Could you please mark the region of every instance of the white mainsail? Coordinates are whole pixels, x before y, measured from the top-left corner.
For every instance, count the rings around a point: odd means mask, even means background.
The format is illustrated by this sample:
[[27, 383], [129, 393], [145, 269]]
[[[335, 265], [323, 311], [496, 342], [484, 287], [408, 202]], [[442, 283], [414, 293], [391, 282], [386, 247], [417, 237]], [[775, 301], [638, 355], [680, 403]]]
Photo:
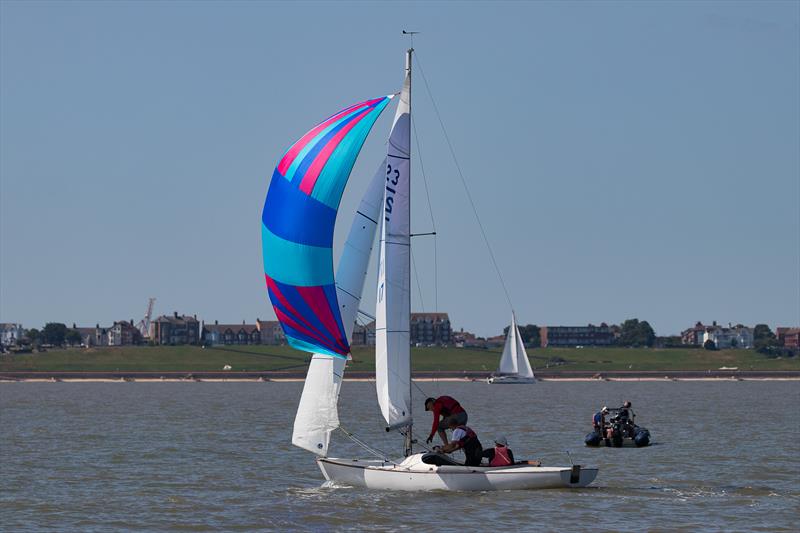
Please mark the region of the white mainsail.
[[[352, 332], [360, 301], [383, 199], [383, 187], [386, 164], [385, 159], [376, 172], [359, 206], [350, 229], [339, 263], [336, 276], [336, 290], [342, 321], [348, 342], [352, 340]], [[339, 426], [337, 403], [346, 361], [342, 358], [325, 354], [314, 354], [309, 367], [293, 428], [292, 444], [322, 456], [327, 455], [331, 432]]]
[[518, 358], [517, 353], [518, 349], [517, 336], [517, 329], [514, 315], [512, 312], [512, 321], [507, 334], [498, 370], [498, 373], [503, 374], [517, 374], [518, 370]]
[[411, 50], [408, 50], [405, 79], [387, 147], [387, 162], [385, 171], [384, 206], [381, 228], [376, 315], [376, 388], [381, 411], [389, 427], [396, 428], [411, 425], [410, 324], [410, 119]]
[[522, 338], [517, 325], [513, 311], [511, 325], [507, 334], [503, 352], [498, 370], [498, 374], [514, 375], [526, 378], [533, 378], [534, 376], [526, 351]]

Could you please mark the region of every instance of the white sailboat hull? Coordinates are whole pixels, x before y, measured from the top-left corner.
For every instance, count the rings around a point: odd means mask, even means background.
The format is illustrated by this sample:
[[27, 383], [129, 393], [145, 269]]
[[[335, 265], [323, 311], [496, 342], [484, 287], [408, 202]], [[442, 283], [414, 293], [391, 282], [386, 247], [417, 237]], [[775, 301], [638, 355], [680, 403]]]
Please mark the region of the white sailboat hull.
[[529, 465], [518, 465], [502, 467], [438, 466], [422, 463], [422, 454], [414, 454], [398, 464], [377, 460], [363, 460], [324, 458], [316, 459], [325, 479], [336, 484], [384, 490], [426, 491], [431, 490], [466, 491], [519, 490], [536, 489], [578, 488], [588, 486], [598, 474], [598, 468], [564, 467], [540, 467]]
[[536, 379], [532, 377], [525, 377], [514, 375], [509, 376], [493, 376], [487, 379], [487, 383], [492, 384], [531, 384], [536, 382]]

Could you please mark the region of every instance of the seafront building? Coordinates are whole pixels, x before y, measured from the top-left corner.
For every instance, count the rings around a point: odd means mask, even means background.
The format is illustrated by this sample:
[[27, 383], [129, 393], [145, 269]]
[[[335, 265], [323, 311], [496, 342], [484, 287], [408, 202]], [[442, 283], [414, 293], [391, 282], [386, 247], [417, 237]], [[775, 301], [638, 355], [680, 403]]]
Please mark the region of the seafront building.
[[256, 319], [256, 325], [260, 333], [262, 344], [273, 345], [286, 345], [286, 338], [283, 329], [278, 321], [263, 321], [259, 319]]
[[711, 325], [705, 325], [699, 321], [694, 326], [681, 332], [681, 343], [685, 345], [694, 346], [702, 346], [709, 340], [713, 342], [718, 349], [741, 347], [742, 348], [752, 348], [754, 341], [754, 329], [739, 324], [735, 326], [723, 327], [713, 321]]
[[134, 326], [133, 320], [128, 321], [116, 321], [106, 332], [108, 346], [119, 346], [136, 345], [141, 344], [142, 340], [141, 332]]
[[257, 324], [246, 324], [244, 321], [240, 324], [220, 324], [216, 321], [212, 324], [202, 324], [202, 343], [206, 345], [256, 345], [262, 343], [261, 334]]
[[800, 327], [776, 327], [776, 336], [779, 343], [786, 348], [794, 350], [800, 349]]
[[448, 313], [436, 312], [429, 313], [411, 313], [410, 322], [410, 341], [412, 345], [447, 345], [451, 343], [452, 339], [452, 332], [451, 325]]
[[752, 348], [754, 340], [753, 329], [742, 325], [731, 326], [727, 328], [719, 326], [714, 322], [712, 326], [706, 327], [702, 340], [702, 345], [711, 340], [715, 345], [717, 349], [734, 348]]
[[590, 324], [586, 326], [545, 326], [540, 328], [541, 347], [551, 347], [601, 346], [610, 346], [614, 344], [615, 338], [615, 328], [604, 323], [602, 323], [598, 326]]
[[0, 323], [0, 344], [7, 346], [16, 345], [24, 336], [25, 331], [21, 323]]
[[354, 326], [351, 342], [351, 345], [356, 346], [375, 346], [376, 341], [375, 334], [375, 321], [372, 321], [367, 324], [363, 325], [356, 322]]
[[176, 312], [171, 316], [163, 315], [154, 320], [151, 324], [152, 331], [151, 335], [151, 339], [155, 344], [160, 345], [199, 344], [200, 334], [200, 323], [195, 316], [180, 315]]
[[699, 320], [694, 326], [681, 332], [681, 344], [688, 345], [699, 346], [703, 344], [703, 338], [707, 326], [703, 325]]

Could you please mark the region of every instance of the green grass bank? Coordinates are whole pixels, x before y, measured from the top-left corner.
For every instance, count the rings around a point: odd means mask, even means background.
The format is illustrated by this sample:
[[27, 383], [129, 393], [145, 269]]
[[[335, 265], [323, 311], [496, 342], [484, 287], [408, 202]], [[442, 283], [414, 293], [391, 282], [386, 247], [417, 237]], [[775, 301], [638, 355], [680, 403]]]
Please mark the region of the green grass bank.
[[[307, 366], [310, 356], [285, 346], [225, 346], [205, 348], [194, 346], [132, 347], [53, 350], [42, 353], [0, 356], [0, 372], [42, 371], [47, 372], [91, 372], [95, 371], [184, 372], [221, 371], [225, 365], [230, 365], [234, 371], [299, 371]], [[639, 371], [716, 370], [722, 367], [737, 367], [741, 370], [768, 371], [791, 370], [800, 372], [800, 357], [770, 359], [752, 350], [744, 349], [712, 351], [692, 349], [588, 348], [548, 348], [528, 350], [533, 369], [594, 371], [598, 372], [622, 370]], [[415, 371], [492, 371], [498, 366], [500, 350], [478, 350], [451, 348], [412, 348], [412, 366]], [[354, 348], [352, 370], [374, 371], [374, 351], [370, 348]], [[553, 361], [564, 361], [560, 365]]]

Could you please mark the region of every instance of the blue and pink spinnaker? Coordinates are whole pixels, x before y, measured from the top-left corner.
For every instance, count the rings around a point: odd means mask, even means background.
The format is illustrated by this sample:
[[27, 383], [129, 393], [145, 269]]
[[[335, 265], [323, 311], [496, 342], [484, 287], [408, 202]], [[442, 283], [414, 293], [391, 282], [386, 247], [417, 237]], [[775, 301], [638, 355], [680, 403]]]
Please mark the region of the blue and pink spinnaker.
[[346, 108], [318, 124], [290, 147], [274, 170], [262, 213], [262, 248], [266, 283], [270, 300], [290, 345], [304, 351], [346, 357], [350, 350], [338, 306], [335, 284], [332, 247], [336, 215], [344, 189], [358, 154], [372, 126], [392, 97], [387, 96], [366, 101]]

